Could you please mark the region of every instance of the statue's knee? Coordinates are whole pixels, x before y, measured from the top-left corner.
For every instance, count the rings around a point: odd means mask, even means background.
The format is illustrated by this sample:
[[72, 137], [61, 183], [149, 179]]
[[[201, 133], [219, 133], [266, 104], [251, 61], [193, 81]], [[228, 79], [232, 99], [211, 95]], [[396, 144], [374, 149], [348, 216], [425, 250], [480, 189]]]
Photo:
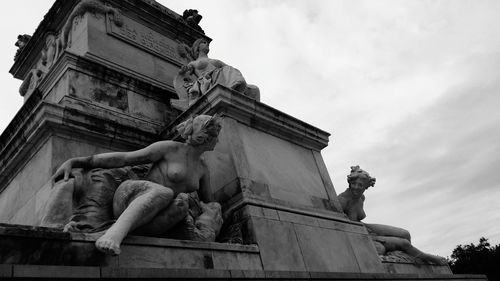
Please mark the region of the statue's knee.
[[159, 200], [170, 202], [173, 198], [174, 197], [174, 193], [172, 189], [166, 187], [160, 186], [156, 186], [151, 189], [151, 195]]
[[404, 234], [406, 239], [411, 242], [411, 236], [409, 232], [410, 231], [405, 230], [405, 234]]
[[410, 249], [412, 246], [409, 240], [404, 239], [400, 239], [402, 240], [399, 242], [401, 248], [404, 250]]

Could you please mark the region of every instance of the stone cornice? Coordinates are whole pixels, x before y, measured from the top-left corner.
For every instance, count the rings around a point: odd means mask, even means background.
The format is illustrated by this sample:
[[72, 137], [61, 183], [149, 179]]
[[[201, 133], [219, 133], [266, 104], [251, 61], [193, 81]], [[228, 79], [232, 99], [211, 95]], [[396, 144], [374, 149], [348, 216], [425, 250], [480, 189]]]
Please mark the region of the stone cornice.
[[216, 113], [220, 113], [248, 126], [278, 137], [307, 148], [319, 151], [328, 145], [329, 138], [330, 134], [280, 111], [221, 85], [217, 85], [197, 101], [170, 124], [166, 128], [162, 133], [163, 138], [168, 139], [172, 139], [178, 137], [174, 127], [191, 116], [201, 114], [207, 114], [212, 115]]

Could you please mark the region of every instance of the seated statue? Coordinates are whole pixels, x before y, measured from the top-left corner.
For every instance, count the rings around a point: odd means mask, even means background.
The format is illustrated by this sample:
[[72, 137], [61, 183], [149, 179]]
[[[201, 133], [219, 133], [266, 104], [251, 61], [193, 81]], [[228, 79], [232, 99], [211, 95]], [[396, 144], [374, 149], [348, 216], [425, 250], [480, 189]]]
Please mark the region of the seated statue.
[[[444, 265], [448, 263], [445, 258], [425, 253], [414, 247], [411, 243], [411, 238], [408, 231], [397, 227], [379, 224], [364, 224], [366, 227], [373, 241], [379, 255], [385, 255], [390, 252], [401, 251], [407, 254], [415, 259], [440, 265]], [[338, 196], [339, 200], [344, 212], [350, 220], [359, 221], [363, 220], [366, 216], [363, 207], [365, 199], [364, 193], [367, 188], [374, 185], [376, 180], [358, 166], [353, 166], [350, 173], [347, 177], [349, 188]]]
[[209, 47], [209, 43], [204, 39], [197, 39], [190, 48], [184, 44], [180, 44], [178, 50], [179, 55], [186, 60], [187, 64], [182, 67], [179, 73], [174, 79], [174, 87], [181, 100], [187, 99], [189, 106], [195, 102], [198, 98], [207, 93], [208, 90], [217, 84], [219, 84], [244, 94], [259, 101], [260, 97], [259, 89], [255, 86], [247, 84], [240, 71], [235, 68], [228, 65], [221, 61], [216, 59], [212, 59], [208, 57]]
[[[91, 180], [90, 187], [107, 186], [104, 197], [99, 197], [96, 204], [95, 198], [90, 198], [84, 206], [92, 205], [91, 210], [100, 210], [94, 204], [113, 210], [99, 212], [101, 218], [92, 223], [91, 227], [97, 227], [102, 223], [107, 224], [110, 218], [117, 219], [95, 243], [97, 249], [105, 253], [115, 255], [120, 254], [120, 244], [128, 233], [147, 234], [151, 235], [164, 233], [173, 226], [184, 219], [195, 232], [194, 239], [215, 238], [222, 224], [220, 204], [213, 202], [208, 168], [203, 157], [204, 152], [213, 150], [217, 142], [220, 129], [219, 118], [205, 115], [201, 115], [181, 123], [177, 128], [182, 137], [186, 139], [185, 143], [167, 140], [154, 143], [143, 149], [130, 152], [116, 152], [99, 154], [87, 157], [80, 157], [69, 159], [60, 166], [53, 176], [53, 180], [64, 179], [56, 184], [56, 188], [62, 189], [67, 188], [66, 192], [60, 192], [56, 198], [63, 198], [69, 194], [75, 195], [74, 183], [79, 180], [72, 169], [79, 168], [94, 171], [83, 176], [83, 180]], [[110, 186], [109, 172], [97, 172], [96, 168], [110, 169], [152, 163], [144, 179], [130, 177], [120, 183], [117, 187]], [[83, 228], [83, 224], [75, 219], [64, 227], [70, 231]], [[187, 206], [200, 204], [198, 214], [189, 214]], [[191, 193], [196, 193], [207, 204], [191, 199]], [[57, 213], [57, 208], [50, 208], [49, 214]], [[73, 182], [73, 192], [67, 187]], [[110, 194], [113, 194], [110, 206]], [[50, 222], [50, 218], [44, 220]], [[87, 217], [85, 221], [90, 221]]]

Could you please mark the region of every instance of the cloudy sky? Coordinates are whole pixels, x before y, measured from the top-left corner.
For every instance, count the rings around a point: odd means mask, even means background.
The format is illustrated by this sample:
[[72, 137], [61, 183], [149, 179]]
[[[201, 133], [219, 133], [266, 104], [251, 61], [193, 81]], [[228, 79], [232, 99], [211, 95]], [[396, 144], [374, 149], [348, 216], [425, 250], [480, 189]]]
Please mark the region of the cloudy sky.
[[[240, 69], [248, 82], [260, 86], [262, 102], [331, 133], [330, 144], [322, 153], [338, 194], [347, 188], [346, 178], [350, 166], [358, 164], [377, 178], [377, 184], [366, 192], [366, 222], [388, 224], [406, 228], [412, 233], [414, 245], [427, 252], [448, 256], [457, 244], [476, 243], [482, 235], [496, 245], [500, 242], [500, 86], [500, 1], [466, 0], [432, 1], [288, 0], [215, 1], [160, 0], [162, 4], [179, 13], [188, 8], [196, 8], [204, 17], [200, 25], [213, 40], [210, 55]], [[0, 13], [2, 41], [0, 56], [0, 78], [3, 88], [0, 106], [0, 132], [4, 129], [23, 103], [18, 91], [21, 82], [14, 79], [8, 72], [13, 62], [17, 34], [31, 34], [54, 1], [18, 0], [9, 2]]]

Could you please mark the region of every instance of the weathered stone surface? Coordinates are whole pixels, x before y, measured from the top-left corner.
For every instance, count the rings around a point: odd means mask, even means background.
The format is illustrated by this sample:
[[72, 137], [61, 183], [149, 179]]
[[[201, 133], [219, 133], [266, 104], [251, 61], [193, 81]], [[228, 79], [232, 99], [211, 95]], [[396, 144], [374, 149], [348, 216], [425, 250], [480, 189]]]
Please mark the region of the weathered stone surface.
[[34, 265], [17, 265], [13, 267], [13, 278], [76, 278], [100, 278], [100, 269], [97, 267], [89, 267], [67, 266], [50, 266], [46, 265], [42, 266]]
[[[123, 253], [119, 258], [106, 255], [96, 250], [94, 243], [101, 234], [72, 234], [49, 228], [9, 225], [0, 225], [0, 264], [62, 265], [69, 266], [91, 266], [141, 268], [152, 268], [156, 267], [175, 268], [220, 269], [235, 270], [262, 270], [258, 248], [254, 246], [233, 245], [216, 243], [173, 240], [167, 239], [132, 236], [125, 239], [122, 247]], [[8, 273], [8, 268], [4, 267], [4, 271]]]
[[[373, 244], [369, 235], [365, 234], [346, 233], [348, 239], [351, 246], [358, 265], [360, 267], [360, 271], [365, 273], [372, 272], [384, 272], [381, 262], [378, 258], [376, 250], [373, 245]], [[434, 273], [439, 273], [438, 271]]]
[[294, 228], [297, 234], [298, 239], [303, 258], [308, 271], [348, 272], [361, 272], [359, 265], [350, 244], [351, 244], [344, 232], [337, 231], [308, 226], [304, 225], [294, 224]]
[[268, 220], [260, 218], [254, 218], [252, 221], [258, 246], [261, 250], [261, 254], [264, 270], [290, 270], [305, 271], [306, 269], [304, 258], [298, 243], [298, 240], [292, 223]]

